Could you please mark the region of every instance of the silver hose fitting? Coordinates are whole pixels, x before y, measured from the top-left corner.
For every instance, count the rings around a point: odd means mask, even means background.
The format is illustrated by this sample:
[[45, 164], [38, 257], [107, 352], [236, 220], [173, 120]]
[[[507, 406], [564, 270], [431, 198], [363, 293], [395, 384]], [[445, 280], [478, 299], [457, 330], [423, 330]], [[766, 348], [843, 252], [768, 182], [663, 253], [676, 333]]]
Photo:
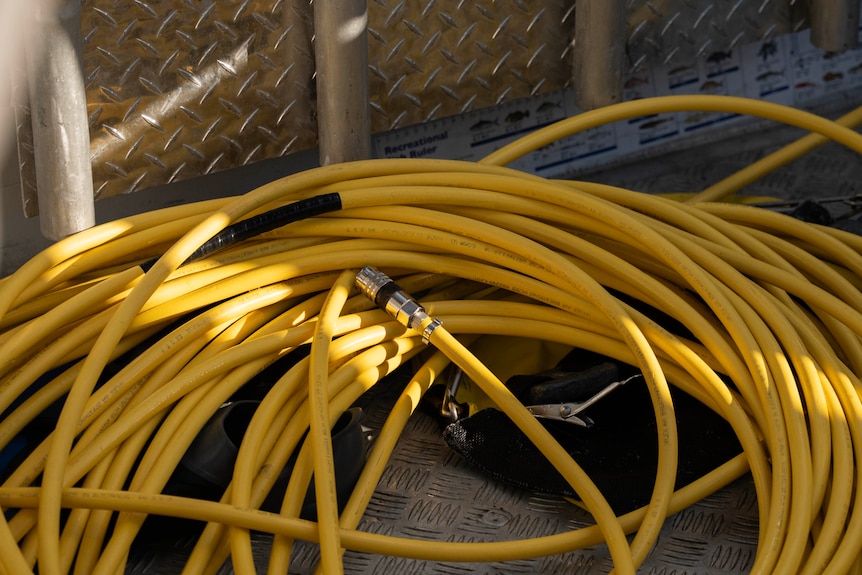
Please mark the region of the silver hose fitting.
[[439, 319], [430, 317], [420, 303], [390, 278], [372, 266], [365, 266], [358, 272], [355, 283], [362, 293], [390, 315], [399, 323], [404, 326], [422, 332], [423, 342], [427, 344], [433, 331], [443, 323]]

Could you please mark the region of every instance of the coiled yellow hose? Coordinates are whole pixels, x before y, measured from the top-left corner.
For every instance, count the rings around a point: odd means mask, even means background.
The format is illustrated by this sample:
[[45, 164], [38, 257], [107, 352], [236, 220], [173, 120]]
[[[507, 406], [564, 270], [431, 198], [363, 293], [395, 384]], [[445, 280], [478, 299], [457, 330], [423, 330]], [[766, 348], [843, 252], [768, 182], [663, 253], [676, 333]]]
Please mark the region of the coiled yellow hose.
[[[148, 512], [208, 521], [183, 572], [214, 574], [229, 556], [237, 574], [253, 573], [250, 529], [273, 533], [269, 572], [285, 573], [295, 538], [320, 542], [322, 573], [339, 573], [343, 549], [446, 561], [502, 561], [560, 553], [605, 542], [619, 573], [633, 573], [650, 551], [667, 516], [750, 471], [758, 497], [760, 529], [753, 573], [849, 573], [856, 567], [862, 539], [862, 498], [857, 496], [862, 456], [862, 405], [859, 394], [862, 365], [862, 243], [858, 238], [751, 207], [701, 202], [686, 204], [592, 183], [551, 181], [499, 166], [562, 137], [606, 123], [650, 113], [697, 110], [751, 114], [805, 128], [862, 152], [862, 136], [834, 122], [774, 104], [728, 97], [688, 96], [634, 101], [580, 115], [529, 135], [476, 164], [438, 160], [376, 160], [320, 168], [282, 179], [240, 197], [170, 208], [105, 224], [56, 243], [0, 282], [0, 413], [0, 449], [59, 398], [66, 398], [54, 432], [9, 473], [0, 490], [0, 573], [121, 573], [133, 540]], [[451, 361], [461, 367], [536, 444], [578, 493], [597, 526], [528, 540], [479, 543], [441, 543], [362, 533], [355, 529], [402, 429], [423, 393]], [[599, 352], [635, 365], [644, 373], [658, 424], [659, 467], [649, 506], [617, 518], [593, 482], [468, 348], [482, 334], [516, 335], [558, 342]], [[188, 446], [215, 410], [265, 367], [306, 343], [312, 354], [282, 375], [262, 401], [240, 446], [232, 482], [218, 503], [161, 494]], [[363, 393], [412, 357], [422, 362], [386, 421], [350, 500], [339, 517], [328, 428]], [[745, 453], [675, 493], [677, 437], [669, 384], [679, 387], [726, 418]], [[429, 332], [429, 349], [415, 330], [403, 327], [351, 289], [357, 270], [368, 264], [384, 269], [407, 290], [423, 294], [424, 307], [444, 325]], [[191, 262], [195, 250], [233, 223], [322, 194], [337, 194], [341, 209], [280, 227]], [[257, 510], [293, 452], [299, 453], [279, 516]], [[693, 339], [679, 337], [609, 293], [610, 289], [642, 301], [685, 325]], [[316, 523], [297, 518], [313, 472], [318, 514]], [[149, 345], [114, 375], [99, 381], [105, 366], [146, 340]]]

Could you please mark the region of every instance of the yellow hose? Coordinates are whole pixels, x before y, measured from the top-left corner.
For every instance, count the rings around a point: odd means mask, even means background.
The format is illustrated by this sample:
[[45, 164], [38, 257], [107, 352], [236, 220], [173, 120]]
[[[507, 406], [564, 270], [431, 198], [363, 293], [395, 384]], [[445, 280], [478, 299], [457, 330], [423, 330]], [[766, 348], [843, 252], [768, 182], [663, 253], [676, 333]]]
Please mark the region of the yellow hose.
[[[708, 203], [818, 144], [822, 137], [810, 137], [683, 204], [597, 184], [552, 181], [500, 167], [526, 153], [585, 129], [648, 113], [696, 110], [742, 113], [789, 123], [862, 151], [862, 137], [846, 127], [859, 120], [851, 114], [837, 123], [775, 104], [721, 96], [678, 96], [629, 102], [583, 114], [530, 134], [475, 164], [441, 160], [379, 160], [324, 167], [288, 177], [241, 196], [152, 212], [99, 226], [51, 246], [0, 283], [0, 442], [3, 447], [58, 398], [66, 397], [53, 433], [8, 474], [0, 489], [0, 573], [114, 573], [122, 570], [147, 513], [208, 521], [183, 573], [215, 573], [229, 557], [237, 573], [253, 573], [251, 529], [273, 533], [269, 572], [286, 571], [295, 539], [320, 543], [319, 573], [341, 573], [343, 550], [450, 561], [507, 561], [567, 552], [604, 543], [618, 573], [634, 573], [647, 557], [667, 517], [750, 471], [758, 499], [759, 535], [752, 573], [847, 573], [859, 568], [858, 550], [862, 543], [862, 499], [857, 494], [862, 456], [862, 381], [862, 260], [860, 239], [749, 206]], [[485, 543], [445, 543], [371, 534], [355, 530], [406, 421], [425, 392], [450, 362], [460, 366], [537, 445], [577, 493], [597, 525], [531, 539]], [[656, 418], [659, 463], [650, 501], [644, 509], [616, 518], [594, 483], [470, 350], [470, 345], [485, 334], [515, 335], [589, 349], [637, 366], [643, 372]], [[231, 484], [217, 503], [161, 495], [188, 446], [217, 408], [261, 370], [308, 343], [312, 353], [283, 374], [260, 403], [238, 452]], [[329, 429], [338, 416], [371, 387], [416, 356], [422, 363], [391, 412], [344, 512], [338, 512]], [[679, 387], [727, 419], [745, 452], [684, 489], [674, 491], [678, 441], [669, 385]], [[294, 222], [193, 262], [185, 261], [200, 246], [231, 224], [324, 194], [337, 194], [340, 205], [328, 214]], [[385, 270], [444, 323], [404, 328], [351, 289], [356, 270], [370, 264]], [[293, 452], [298, 454], [279, 516], [257, 511]], [[615, 296], [614, 291], [650, 305], [686, 327], [691, 336], [681, 337]], [[297, 519], [312, 474], [319, 521]], [[113, 376], [102, 378], [106, 365], [146, 340], [149, 344]], [[144, 258], [163, 252], [158, 260], [142, 266]], [[433, 349], [423, 355], [422, 335]]]
[[[755, 162], [722, 180], [713, 184], [686, 200], [690, 203], [720, 201], [735, 193], [769, 173], [797, 159], [807, 153], [827, 143], [829, 139], [820, 134], [808, 134]], [[862, 107], [858, 107], [834, 121], [837, 125], [848, 128], [856, 128], [862, 121]]]

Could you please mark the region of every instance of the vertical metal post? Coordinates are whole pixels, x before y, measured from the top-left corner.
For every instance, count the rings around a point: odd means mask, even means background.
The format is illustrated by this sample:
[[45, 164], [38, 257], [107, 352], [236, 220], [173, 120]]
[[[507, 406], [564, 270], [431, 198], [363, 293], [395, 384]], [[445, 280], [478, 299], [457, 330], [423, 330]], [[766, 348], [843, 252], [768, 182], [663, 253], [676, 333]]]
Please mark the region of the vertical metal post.
[[831, 52], [841, 52], [858, 47], [858, 42], [860, 15], [860, 0], [811, 0], [809, 4], [809, 16], [811, 24], [811, 40], [814, 45], [823, 50]]
[[32, 121], [41, 231], [48, 239], [57, 240], [95, 225], [95, 215], [92, 173], [89, 152], [89, 137], [83, 69], [80, 12], [80, 0], [62, 0], [41, 4], [37, 7], [27, 54], [29, 95]]
[[314, 40], [316, 71], [318, 128], [320, 161], [322, 165], [369, 158], [371, 149], [368, 75], [367, 0], [317, 0], [314, 4]]
[[623, 0], [578, 0], [575, 5], [575, 29], [573, 57], [573, 85], [576, 105], [583, 110], [589, 110], [621, 101], [622, 77], [625, 60], [625, 8]]

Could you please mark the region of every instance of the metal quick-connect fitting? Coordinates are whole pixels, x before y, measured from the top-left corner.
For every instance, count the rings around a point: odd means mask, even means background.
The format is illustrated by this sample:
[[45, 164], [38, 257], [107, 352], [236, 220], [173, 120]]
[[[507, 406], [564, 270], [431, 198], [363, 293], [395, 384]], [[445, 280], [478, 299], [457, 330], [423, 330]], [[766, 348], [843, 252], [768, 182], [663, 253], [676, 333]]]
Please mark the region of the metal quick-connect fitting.
[[389, 277], [372, 266], [365, 266], [357, 273], [356, 284], [365, 295], [402, 325], [422, 332], [424, 342], [427, 343], [433, 330], [441, 324], [440, 320], [435, 318], [431, 319], [420, 303]]

